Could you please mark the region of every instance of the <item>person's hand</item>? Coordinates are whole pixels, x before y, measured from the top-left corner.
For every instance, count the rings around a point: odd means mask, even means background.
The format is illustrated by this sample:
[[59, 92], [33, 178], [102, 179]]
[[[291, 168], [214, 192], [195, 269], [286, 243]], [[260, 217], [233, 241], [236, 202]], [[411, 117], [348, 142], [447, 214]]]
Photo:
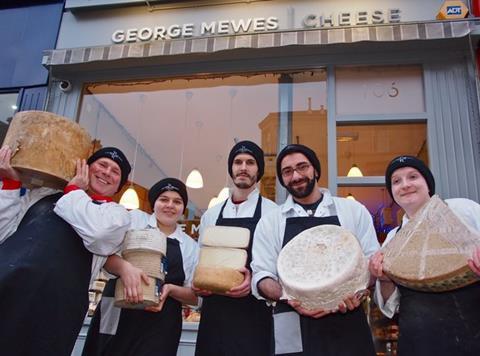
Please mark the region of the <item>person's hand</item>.
[[145, 307], [145, 310], [151, 312], [159, 312], [162, 310], [166, 300], [170, 293], [171, 289], [171, 285], [169, 284], [164, 284], [159, 298], [159, 301], [158, 305], [153, 306]]
[[11, 151], [10, 147], [5, 145], [1, 148], [0, 149], [0, 177], [3, 178], [9, 179], [11, 180], [20, 181], [20, 177], [18, 173], [11, 165], [12, 149]]
[[191, 288], [196, 296], [205, 297], [210, 296], [214, 293], [213, 292], [206, 290], [201, 289], [196, 287], [193, 285], [192, 284]]
[[360, 293], [351, 294], [346, 297], [345, 298], [343, 302], [339, 304], [338, 309], [341, 313], [346, 313], [347, 311], [351, 311], [359, 307], [364, 298], [365, 298], [369, 295], [369, 291], [365, 290]]
[[89, 168], [87, 164], [85, 159], [79, 160], [81, 159], [77, 159], [76, 162], [76, 175], [72, 178], [68, 184], [69, 185], [74, 185], [85, 191], [88, 190], [89, 184]]
[[322, 309], [313, 309], [315, 310], [306, 309], [302, 307], [300, 302], [296, 300], [288, 300], [288, 304], [293, 308], [301, 315], [314, 318], [317, 319], [325, 316], [333, 312], [334, 311]]
[[468, 264], [470, 268], [476, 275], [480, 277], [480, 246], [477, 246], [472, 254], [472, 258], [468, 260]]
[[250, 293], [251, 289], [251, 272], [245, 267], [239, 270], [239, 271], [244, 274], [244, 278], [243, 282], [239, 285], [230, 289], [230, 290], [225, 293], [225, 295], [230, 297], [237, 298], [245, 297], [246, 296]]
[[134, 266], [127, 262], [120, 276], [120, 277], [124, 286], [124, 294], [127, 302], [132, 303], [139, 303], [143, 301], [143, 297], [142, 280], [148, 287], [149, 283], [149, 279], [147, 275], [141, 269]]
[[377, 251], [370, 259], [369, 264], [369, 271], [371, 275], [375, 277], [381, 281], [386, 281], [391, 282], [390, 278], [389, 278], [384, 274], [383, 269], [383, 264], [384, 256], [382, 252], [381, 251]]

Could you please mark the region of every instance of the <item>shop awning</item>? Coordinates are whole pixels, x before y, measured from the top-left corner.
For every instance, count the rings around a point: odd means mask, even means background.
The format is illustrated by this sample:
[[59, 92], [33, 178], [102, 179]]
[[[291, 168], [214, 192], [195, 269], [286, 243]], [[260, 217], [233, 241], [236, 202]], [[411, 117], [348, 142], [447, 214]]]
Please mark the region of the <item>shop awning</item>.
[[46, 66], [66, 65], [102, 61], [110, 61], [131, 58], [139, 58], [200, 53], [207, 53], [244, 48], [251, 49], [258, 49], [288, 46], [305, 46], [318, 45], [345, 44], [365, 41], [378, 42], [385, 42], [446, 39], [463, 37], [475, 30], [480, 29], [480, 22], [477, 18], [472, 20], [419, 22], [413, 23], [403, 23], [395, 25], [383, 25], [341, 28], [297, 30], [235, 35], [203, 37], [185, 39], [163, 40], [141, 43], [118, 44], [105, 46], [62, 49], [51, 50], [45, 51], [42, 63]]

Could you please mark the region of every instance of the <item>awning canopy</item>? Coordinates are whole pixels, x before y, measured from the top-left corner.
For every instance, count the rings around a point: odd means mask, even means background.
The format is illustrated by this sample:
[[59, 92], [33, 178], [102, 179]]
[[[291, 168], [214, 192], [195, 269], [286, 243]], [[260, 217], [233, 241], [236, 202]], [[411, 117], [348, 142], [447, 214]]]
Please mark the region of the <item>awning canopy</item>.
[[222, 36], [200, 37], [185, 39], [159, 40], [150, 42], [139, 43], [117, 44], [104, 46], [49, 50], [44, 52], [43, 65], [48, 66], [75, 64], [102, 61], [110, 61], [131, 58], [142, 58], [199, 53], [207, 53], [244, 48], [255, 49], [289, 46], [300, 46], [323, 45], [361, 42], [362, 41], [385, 42], [444, 39], [464, 37], [475, 30], [480, 29], [480, 22], [477, 18], [457, 21], [438, 21], [407, 23], [393, 25], [389, 24], [372, 26], [320, 29], [308, 29]]

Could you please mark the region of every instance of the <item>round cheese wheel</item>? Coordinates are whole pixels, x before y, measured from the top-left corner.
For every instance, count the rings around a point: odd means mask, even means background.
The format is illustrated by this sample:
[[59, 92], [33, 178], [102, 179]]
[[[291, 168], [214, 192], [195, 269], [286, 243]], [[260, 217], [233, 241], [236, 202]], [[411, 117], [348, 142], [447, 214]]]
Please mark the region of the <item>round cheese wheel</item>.
[[305, 230], [296, 236], [281, 250], [277, 263], [277, 269], [281, 284], [288, 299], [294, 299], [300, 301], [302, 307], [312, 310], [317, 309], [334, 310], [341, 304], [346, 296], [365, 289], [368, 285], [369, 277], [367, 262], [358, 241], [354, 235], [346, 229], [333, 225], [322, 225]]

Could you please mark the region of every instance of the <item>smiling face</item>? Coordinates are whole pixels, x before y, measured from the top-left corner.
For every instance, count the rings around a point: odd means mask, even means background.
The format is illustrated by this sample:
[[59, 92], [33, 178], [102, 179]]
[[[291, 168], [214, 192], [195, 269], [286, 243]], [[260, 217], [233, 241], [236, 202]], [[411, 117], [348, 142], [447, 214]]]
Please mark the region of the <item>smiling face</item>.
[[430, 198], [428, 185], [425, 179], [418, 170], [412, 167], [403, 167], [394, 171], [391, 177], [392, 194], [394, 199], [405, 211], [409, 217], [412, 217]]
[[104, 157], [98, 159], [89, 165], [89, 190], [94, 194], [110, 197], [114, 195], [119, 189], [121, 178], [121, 170], [119, 165], [111, 159]]
[[161, 193], [155, 202], [154, 207], [154, 212], [157, 219], [158, 225], [170, 228], [176, 227], [177, 222], [182, 215], [184, 210], [184, 204], [180, 194], [174, 191], [165, 191]]
[[309, 197], [314, 190], [316, 183], [315, 171], [310, 162], [304, 154], [297, 152], [285, 156], [282, 160], [281, 165], [281, 172], [283, 181], [287, 190], [293, 197], [303, 199]]
[[232, 166], [232, 170], [233, 182], [235, 186], [241, 189], [248, 189], [254, 186], [257, 180], [258, 174], [258, 166], [256, 161], [254, 157], [248, 154], [242, 154], [235, 155]]

